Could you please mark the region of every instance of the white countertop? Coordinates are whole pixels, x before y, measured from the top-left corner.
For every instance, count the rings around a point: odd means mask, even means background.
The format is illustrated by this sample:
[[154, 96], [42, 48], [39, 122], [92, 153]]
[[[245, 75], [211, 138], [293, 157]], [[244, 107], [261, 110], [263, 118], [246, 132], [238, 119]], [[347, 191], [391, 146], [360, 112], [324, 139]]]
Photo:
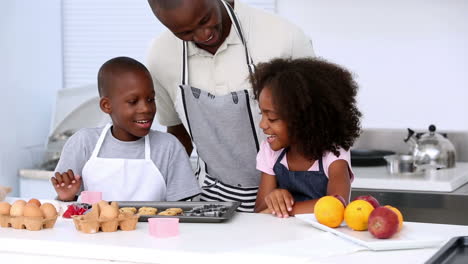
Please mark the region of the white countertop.
[[443, 169], [435, 171], [418, 174], [402, 175], [392, 175], [388, 173], [385, 166], [363, 167], [353, 167], [353, 171], [355, 176], [352, 186], [353, 188], [376, 189], [404, 190], [415, 191], [451, 192], [468, 182], [468, 162], [458, 162], [455, 168], [447, 169]]
[[[10, 228], [0, 228], [0, 256], [24, 258], [31, 256], [37, 256], [35, 263], [45, 263], [55, 260], [69, 259], [76, 261], [84, 258], [98, 262], [112, 261], [136, 263], [174, 263], [179, 262], [202, 263], [227, 262], [238, 263], [245, 260], [266, 262], [323, 263], [363, 263], [364, 258], [366, 263], [374, 260], [381, 264], [388, 263], [423, 263], [436, 252], [437, 248], [383, 251], [371, 251], [326, 232], [316, 229], [310, 225], [293, 217], [282, 219], [270, 215], [258, 214], [236, 213], [230, 221], [224, 223], [210, 224], [180, 223], [180, 236], [162, 239], [149, 236], [148, 223], [138, 223], [136, 231], [86, 234], [76, 231], [72, 221], [60, 218], [53, 229], [37, 231], [18, 230]], [[412, 223], [434, 234], [434, 236], [446, 240], [454, 236], [468, 235], [468, 226], [443, 225], [433, 224]]]

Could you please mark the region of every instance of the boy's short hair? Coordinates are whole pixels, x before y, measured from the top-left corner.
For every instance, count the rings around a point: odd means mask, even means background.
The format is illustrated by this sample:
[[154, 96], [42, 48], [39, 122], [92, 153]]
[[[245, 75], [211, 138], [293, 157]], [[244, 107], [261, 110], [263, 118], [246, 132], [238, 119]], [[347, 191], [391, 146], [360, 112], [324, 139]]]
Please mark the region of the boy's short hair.
[[315, 159], [319, 159], [325, 151], [330, 151], [338, 156], [340, 147], [348, 150], [360, 133], [360, 120], [361, 114], [357, 107], [356, 98], [358, 87], [350, 72], [341, 66], [316, 58], [304, 58], [300, 59], [275, 59], [266, 63], [260, 63], [251, 77], [254, 94], [257, 101], [262, 90], [267, 86], [271, 91], [274, 105], [282, 119], [287, 123], [288, 131], [291, 141], [296, 143], [301, 153], [307, 157]]
[[107, 96], [110, 92], [110, 88], [112, 87], [112, 83], [113, 77], [126, 72], [135, 72], [140, 71], [146, 73], [151, 79], [151, 75], [147, 68], [141, 63], [135, 59], [128, 57], [122, 56], [113, 58], [105, 62], [99, 69], [97, 78], [99, 97]]

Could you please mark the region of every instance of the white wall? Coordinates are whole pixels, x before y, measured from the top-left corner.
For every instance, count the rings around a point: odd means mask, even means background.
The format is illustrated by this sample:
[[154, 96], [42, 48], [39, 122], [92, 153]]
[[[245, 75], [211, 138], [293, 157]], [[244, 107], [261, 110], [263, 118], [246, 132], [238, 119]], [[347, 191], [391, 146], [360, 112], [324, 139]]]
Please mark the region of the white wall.
[[468, 130], [468, 41], [468, 1], [462, 0], [355, 0], [351, 1], [341, 0], [278, 0], [278, 13], [302, 27], [307, 34], [312, 38], [317, 55], [343, 65], [355, 73], [360, 86], [359, 105], [364, 114], [363, 124], [364, 128], [404, 128], [409, 127], [425, 130], [430, 123], [434, 123], [442, 130]]
[[0, 90], [1, 96], [0, 113], [0, 184], [14, 187], [14, 194], [18, 194], [17, 169], [29, 165], [30, 156], [25, 147], [44, 143], [49, 131], [51, 113], [55, 98], [55, 92], [62, 87], [61, 52], [60, 0], [37, 1], [31, 0], [0, 1]]

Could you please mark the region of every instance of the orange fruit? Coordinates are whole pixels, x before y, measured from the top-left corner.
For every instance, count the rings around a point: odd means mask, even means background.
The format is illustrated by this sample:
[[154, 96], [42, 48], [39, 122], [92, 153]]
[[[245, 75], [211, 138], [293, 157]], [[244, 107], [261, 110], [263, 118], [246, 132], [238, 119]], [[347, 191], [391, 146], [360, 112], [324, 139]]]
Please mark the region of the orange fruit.
[[335, 197], [331, 196], [324, 196], [317, 201], [314, 208], [314, 213], [316, 218], [318, 222], [329, 227], [334, 228], [340, 226], [343, 220], [344, 216], [344, 205], [340, 200]]
[[356, 231], [362, 231], [367, 230], [368, 226], [368, 220], [369, 216], [374, 209], [374, 207], [369, 202], [362, 200], [354, 200], [347, 206], [344, 212], [344, 219], [347, 225], [352, 229]]
[[386, 205], [384, 206], [390, 209], [396, 213], [398, 217], [399, 222], [399, 226], [398, 230], [400, 230], [402, 228], [403, 222], [403, 216], [401, 212], [396, 208], [392, 206], [388, 205]]

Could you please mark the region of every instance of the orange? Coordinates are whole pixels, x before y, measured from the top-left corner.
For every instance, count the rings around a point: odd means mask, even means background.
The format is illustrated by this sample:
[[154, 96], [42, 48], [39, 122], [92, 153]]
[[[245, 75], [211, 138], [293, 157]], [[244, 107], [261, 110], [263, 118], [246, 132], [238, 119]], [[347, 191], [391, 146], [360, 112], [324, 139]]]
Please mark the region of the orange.
[[344, 219], [347, 225], [352, 229], [356, 231], [362, 231], [367, 230], [368, 224], [368, 220], [369, 216], [374, 209], [374, 208], [369, 202], [362, 200], [353, 200], [346, 208], [344, 214]]
[[342, 202], [338, 199], [332, 196], [324, 196], [317, 201], [314, 208], [314, 213], [316, 218], [318, 222], [329, 227], [334, 228], [340, 226], [343, 220], [344, 216], [344, 206]]
[[386, 205], [384, 206], [390, 209], [396, 213], [398, 217], [399, 222], [399, 226], [398, 230], [400, 230], [402, 228], [403, 222], [403, 216], [401, 212], [396, 208], [392, 206], [388, 205]]

